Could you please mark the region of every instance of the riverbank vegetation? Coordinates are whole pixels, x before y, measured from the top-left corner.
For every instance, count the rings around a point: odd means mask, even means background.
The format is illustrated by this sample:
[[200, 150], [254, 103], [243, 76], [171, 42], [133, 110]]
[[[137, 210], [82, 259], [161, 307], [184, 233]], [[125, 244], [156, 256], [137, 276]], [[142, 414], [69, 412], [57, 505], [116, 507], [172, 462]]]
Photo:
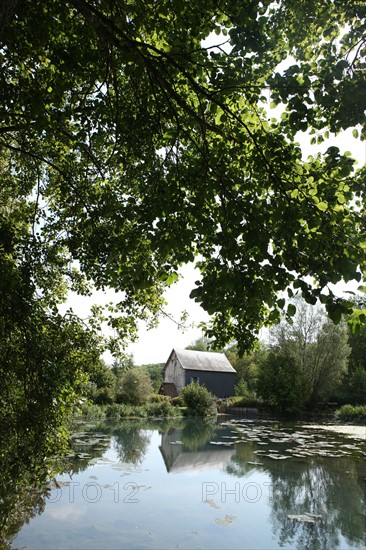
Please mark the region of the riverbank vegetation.
[[[87, 418], [122, 418], [175, 417], [184, 415], [205, 417], [215, 415], [217, 411], [217, 404], [213, 395], [204, 387], [195, 382], [183, 388], [181, 396], [172, 398], [152, 392], [153, 387], [144, 368], [133, 367], [114, 379], [114, 386], [119, 388], [121, 384], [125, 386], [125, 390], [120, 394], [110, 385], [106, 388], [92, 388], [89, 398], [80, 407], [78, 413]], [[103, 371], [110, 371], [106, 364], [100, 363], [99, 368]], [[105, 381], [104, 377], [99, 377], [99, 381]], [[108, 376], [108, 384], [113, 379]], [[94, 393], [95, 399], [91, 399]], [[103, 395], [103, 402], [100, 401]]]
[[194, 382], [184, 387], [181, 393], [181, 397], [186, 407], [186, 414], [189, 416], [198, 416], [203, 417], [217, 414], [217, 410], [214, 396], [204, 387], [199, 384]]
[[[217, 409], [221, 411], [233, 408], [257, 408], [284, 415], [303, 415], [326, 411], [330, 413], [343, 404], [364, 405], [366, 400], [366, 360], [360, 350], [364, 349], [366, 338], [366, 330], [353, 335], [346, 321], [334, 325], [327, 317], [322, 309], [308, 304], [303, 300], [298, 299], [292, 302], [296, 310], [290, 323], [285, 320], [271, 328], [265, 341], [258, 341], [252, 352], [240, 356], [237, 345], [233, 344], [222, 350], [236, 370], [235, 396], [222, 400], [216, 400]], [[115, 361], [111, 368], [102, 361], [95, 362], [90, 372], [85, 394], [88, 403], [109, 407], [109, 415], [130, 416], [135, 406], [135, 416], [164, 415], [177, 414], [169, 408], [178, 404], [188, 407], [191, 414], [207, 414], [212, 406], [213, 399], [204, 388], [196, 384], [185, 387], [181, 396], [172, 400], [157, 394], [164, 376], [164, 364], [136, 366], [131, 356], [119, 362]], [[189, 349], [207, 351], [210, 347], [210, 339], [201, 338], [190, 345]]]
[[335, 415], [337, 420], [349, 422], [354, 422], [359, 423], [366, 424], [366, 405], [353, 406], [351, 405], [344, 405], [336, 411]]

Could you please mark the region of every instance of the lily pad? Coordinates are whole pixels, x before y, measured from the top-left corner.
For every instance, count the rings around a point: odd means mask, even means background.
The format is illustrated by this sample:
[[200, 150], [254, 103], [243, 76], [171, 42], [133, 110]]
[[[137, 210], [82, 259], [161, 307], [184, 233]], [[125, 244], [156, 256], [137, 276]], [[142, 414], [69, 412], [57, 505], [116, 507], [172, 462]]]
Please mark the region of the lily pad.
[[217, 518], [215, 519], [215, 523], [221, 526], [227, 526], [234, 522], [234, 521], [236, 518], [236, 516], [230, 515], [225, 515], [224, 518]]
[[211, 507], [216, 509], [220, 509], [220, 507], [215, 501], [211, 499], [206, 499], [208, 500], [204, 501], [206, 503]]

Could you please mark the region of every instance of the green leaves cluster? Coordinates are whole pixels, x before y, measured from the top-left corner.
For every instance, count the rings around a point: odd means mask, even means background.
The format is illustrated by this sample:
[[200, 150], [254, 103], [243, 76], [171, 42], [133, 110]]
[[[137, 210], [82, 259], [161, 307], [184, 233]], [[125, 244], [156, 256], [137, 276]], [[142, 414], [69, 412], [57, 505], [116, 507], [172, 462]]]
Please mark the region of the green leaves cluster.
[[[331, 134], [349, 128], [362, 140], [365, 135], [364, 89], [365, 59], [365, 8], [362, 3], [286, 2], [252, 1], [244, 5], [236, 0], [193, 2], [117, 2], [78, 0], [43, 2], [38, 1], [13, 3], [1, 22], [0, 145], [4, 173], [13, 186], [15, 200], [22, 202], [22, 219], [29, 225], [18, 256], [33, 258], [33, 284], [48, 304], [56, 305], [53, 290], [59, 298], [70, 287], [87, 294], [89, 280], [99, 289], [113, 287], [122, 297], [109, 322], [121, 340], [135, 334], [137, 318], [158, 317], [164, 287], [175, 282], [180, 265], [196, 260], [202, 275], [191, 295], [212, 317], [205, 330], [219, 347], [236, 338], [243, 351], [252, 344], [261, 325], [278, 321], [282, 308], [277, 294], [301, 291], [309, 303], [322, 301], [335, 322], [349, 307], [334, 296], [330, 285], [341, 280], [360, 280], [365, 265], [364, 218], [364, 168], [355, 169], [354, 159], [331, 144]], [[304, 159], [297, 141], [300, 132], [310, 132], [317, 143], [329, 139], [327, 152]], [[267, 102], [278, 105], [283, 115], [272, 119]]]

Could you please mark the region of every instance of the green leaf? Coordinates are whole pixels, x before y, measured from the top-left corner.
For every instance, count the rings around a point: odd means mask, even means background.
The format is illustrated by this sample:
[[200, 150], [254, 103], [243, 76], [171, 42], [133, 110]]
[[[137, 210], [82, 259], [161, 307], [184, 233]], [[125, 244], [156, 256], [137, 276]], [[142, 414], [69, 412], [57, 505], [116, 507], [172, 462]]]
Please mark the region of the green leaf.
[[173, 284], [177, 281], [179, 277], [177, 273], [173, 272], [171, 273], [170, 273], [166, 280], [166, 282], [167, 286], [171, 286]]
[[333, 322], [335, 324], [339, 324], [341, 320], [342, 316], [342, 310], [336, 306], [328, 310], [328, 313], [330, 318]]
[[324, 212], [325, 211], [328, 209], [328, 203], [324, 201], [317, 203], [316, 206], [318, 209]]
[[191, 298], [189, 299], [196, 299], [200, 297], [201, 297], [201, 292], [202, 292], [201, 288], [194, 288], [190, 293], [189, 297]]

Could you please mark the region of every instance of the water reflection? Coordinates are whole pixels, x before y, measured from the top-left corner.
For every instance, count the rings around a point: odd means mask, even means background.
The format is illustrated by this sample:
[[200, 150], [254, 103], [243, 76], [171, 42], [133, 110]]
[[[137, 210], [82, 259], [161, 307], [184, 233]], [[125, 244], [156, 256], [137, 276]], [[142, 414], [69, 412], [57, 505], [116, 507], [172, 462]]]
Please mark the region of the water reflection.
[[114, 445], [118, 455], [120, 462], [131, 463], [137, 465], [142, 463], [150, 441], [151, 436], [147, 430], [138, 430], [133, 426], [128, 426], [127, 428], [119, 427], [113, 431], [114, 439]]
[[49, 470], [50, 466], [62, 468], [63, 464], [57, 464], [57, 460], [51, 460], [47, 437], [41, 429], [37, 432], [36, 426], [30, 429], [28, 424], [18, 425], [18, 431], [13, 430], [11, 426], [3, 426], [0, 435], [1, 440], [0, 459], [0, 548], [9, 548], [12, 540], [26, 521], [45, 511], [46, 499], [50, 493], [50, 488], [48, 484]]
[[[51, 488], [42, 493], [34, 493], [24, 517], [32, 518], [41, 513], [45, 520], [41, 523], [45, 548], [52, 546], [55, 531], [69, 530], [69, 538], [63, 538], [63, 548], [83, 547], [104, 548], [170, 548], [179, 545], [185, 548], [240, 548], [247, 547], [333, 550], [337, 548], [360, 547], [365, 544], [366, 488], [365, 456], [366, 446], [363, 441], [355, 441], [302, 426], [268, 422], [233, 420], [213, 423], [188, 419], [165, 421], [130, 420], [116, 423], [100, 422], [96, 425], [79, 424], [72, 435], [74, 454], [69, 456], [64, 477], [58, 478], [61, 487], [71, 482], [75, 485], [75, 501], [71, 506], [65, 490], [60, 501], [54, 497], [43, 509]], [[266, 488], [260, 501], [245, 499], [236, 500], [232, 490], [235, 486], [244, 487], [251, 484]], [[36, 517], [29, 523], [35, 527], [27, 532], [22, 528], [17, 544], [26, 548], [39, 548]], [[209, 500], [202, 499], [202, 487], [205, 482], [218, 489]], [[231, 491], [225, 500], [219, 489], [226, 485]], [[132, 485], [138, 502], [129, 506]], [[101, 500], [96, 502], [93, 495], [96, 489], [100, 490]], [[15, 503], [18, 496], [14, 491], [10, 497]], [[100, 534], [92, 534], [91, 522]]]
[[74, 473], [83, 471], [91, 465], [100, 463], [108, 449], [112, 447], [116, 451], [119, 462], [136, 466], [142, 463], [148, 449], [153, 429], [165, 430], [169, 429], [170, 424], [168, 420], [159, 422], [155, 420], [137, 419], [127, 419], [122, 422], [106, 421], [95, 423], [89, 426], [84, 423], [80, 423], [79, 426], [75, 426], [75, 430], [72, 435], [72, 447], [73, 451], [68, 457]]
[[216, 469], [223, 470], [229, 461], [234, 449], [227, 449], [225, 446], [213, 447], [213, 441], [223, 437], [228, 430], [226, 428], [222, 429], [218, 426], [200, 419], [187, 419], [182, 428], [172, 428], [165, 433], [162, 433], [160, 449], [167, 471], [171, 473], [193, 472], [204, 471], [211, 469]]
[[[173, 429], [162, 435], [160, 450], [168, 473], [203, 472], [212, 469], [224, 470], [235, 478], [245, 478], [258, 471], [269, 476], [270, 496], [270, 519], [272, 531], [280, 546], [313, 549], [337, 548], [341, 544], [340, 535], [344, 537], [350, 547], [365, 544], [366, 494], [365, 446], [363, 442], [353, 443], [343, 437], [329, 436], [325, 439], [324, 434], [293, 427], [281, 427], [276, 423], [251, 423], [236, 421], [215, 426], [204, 423], [187, 423], [183, 429]], [[190, 440], [190, 431], [195, 436]]]
[[[339, 534], [342, 533], [349, 545], [358, 546], [361, 541], [365, 542], [365, 480], [361, 478], [360, 464], [349, 459], [343, 458], [333, 461], [315, 458], [306, 462], [300, 461], [291, 462], [276, 468], [271, 468], [271, 463], [265, 464], [271, 476], [272, 498], [272, 509], [271, 516], [272, 528], [281, 545], [288, 545], [296, 538], [301, 548], [336, 548], [340, 545]], [[300, 516], [305, 513], [319, 516], [319, 520], [314, 523], [289, 518], [290, 515]]]
[[[335, 548], [339, 547], [341, 533], [350, 546], [365, 545], [366, 517], [365, 443], [350, 443], [347, 439], [329, 435], [326, 439], [320, 434], [307, 430], [298, 431], [294, 428], [281, 428], [279, 433], [277, 425], [264, 424], [249, 431], [245, 425], [232, 424], [233, 432], [242, 433], [244, 441], [238, 441], [226, 471], [236, 477], [246, 477], [253, 468], [259, 468], [270, 475], [271, 486], [271, 511], [270, 518], [273, 533], [281, 546], [292, 546], [295, 540], [298, 548], [314, 549]], [[263, 451], [263, 446], [270, 447]]]

